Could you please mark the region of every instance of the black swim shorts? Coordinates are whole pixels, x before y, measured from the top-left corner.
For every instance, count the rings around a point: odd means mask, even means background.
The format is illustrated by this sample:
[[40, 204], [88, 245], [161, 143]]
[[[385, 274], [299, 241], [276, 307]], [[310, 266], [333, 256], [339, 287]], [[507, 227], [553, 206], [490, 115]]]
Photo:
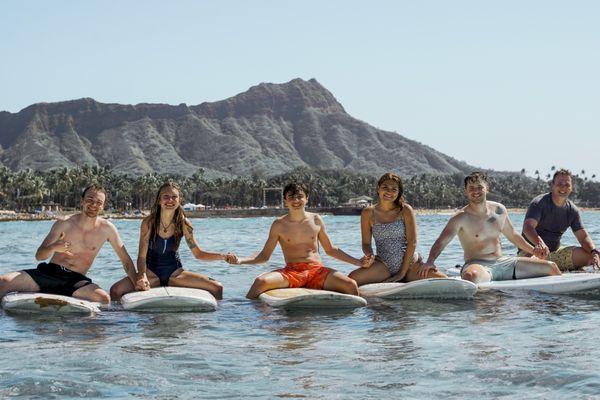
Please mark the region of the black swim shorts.
[[54, 263], [40, 263], [36, 269], [22, 270], [26, 273], [33, 279], [40, 288], [40, 292], [60, 295], [71, 296], [78, 289], [87, 285], [92, 284], [92, 280], [84, 275]]

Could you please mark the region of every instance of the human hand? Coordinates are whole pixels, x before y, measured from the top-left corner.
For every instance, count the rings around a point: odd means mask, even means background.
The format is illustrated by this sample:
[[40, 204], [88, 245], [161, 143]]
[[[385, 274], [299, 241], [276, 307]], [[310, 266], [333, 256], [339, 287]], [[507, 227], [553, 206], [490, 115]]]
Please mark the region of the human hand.
[[65, 235], [64, 231], [63, 233], [62, 231], [58, 239], [53, 243], [52, 242], [51, 248], [53, 252], [62, 253], [68, 256], [72, 256], [74, 255], [70, 252], [71, 242], [69, 241], [64, 241]]
[[427, 262], [421, 264], [419, 270], [419, 277], [423, 279], [426, 278], [430, 270], [437, 271], [437, 268], [433, 262]]
[[600, 270], [600, 254], [596, 251], [594, 252], [592, 252], [592, 264], [595, 270]]
[[540, 242], [534, 247], [533, 257], [534, 256], [543, 260], [545, 260], [548, 256], [550, 252], [550, 251], [546, 244], [540, 238]]
[[367, 268], [371, 267], [375, 259], [375, 256], [372, 254], [367, 254], [369, 255], [364, 255], [364, 256], [360, 258], [360, 267], [363, 268]]
[[150, 285], [145, 272], [143, 273], [138, 275], [135, 282], [135, 289], [139, 291], [146, 291], [150, 289]]
[[227, 263], [232, 264], [240, 264], [240, 260], [238, 258], [234, 253], [230, 252], [229, 252], [225, 254], [224, 259]]

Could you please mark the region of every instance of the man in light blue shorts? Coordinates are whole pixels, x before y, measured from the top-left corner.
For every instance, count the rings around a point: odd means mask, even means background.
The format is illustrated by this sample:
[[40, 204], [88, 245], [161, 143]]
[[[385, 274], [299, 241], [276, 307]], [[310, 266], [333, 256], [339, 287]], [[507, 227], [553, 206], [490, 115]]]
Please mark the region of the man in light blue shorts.
[[[432, 247], [427, 261], [423, 268], [433, 267], [436, 259], [455, 236], [458, 236], [464, 251], [465, 263], [461, 270], [461, 278], [476, 283], [498, 280], [523, 279], [551, 275], [561, 275], [556, 263], [544, 260], [545, 254], [539, 246], [534, 247], [525, 240], [514, 228], [511, 222], [506, 209], [502, 204], [486, 200], [488, 185], [486, 177], [483, 173], [475, 172], [464, 178], [465, 193], [469, 201], [468, 205], [464, 207], [452, 217]], [[500, 238], [501, 234], [519, 248], [530, 254], [534, 254], [537, 258], [503, 256]]]

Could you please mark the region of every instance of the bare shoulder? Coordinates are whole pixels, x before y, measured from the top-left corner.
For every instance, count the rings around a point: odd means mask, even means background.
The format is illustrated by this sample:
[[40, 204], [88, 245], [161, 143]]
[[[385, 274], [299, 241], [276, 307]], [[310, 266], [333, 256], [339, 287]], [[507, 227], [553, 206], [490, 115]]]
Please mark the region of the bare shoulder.
[[361, 211], [361, 218], [368, 218], [370, 219], [375, 209], [375, 205], [371, 205], [366, 207]]
[[192, 224], [190, 220], [188, 218], [184, 218], [183, 225], [184, 231], [187, 232], [193, 232], [194, 229]]
[[413, 207], [409, 204], [408, 203], [404, 203], [402, 210], [402, 212], [403, 216], [410, 215], [414, 215], [414, 211]]
[[488, 202], [488, 206], [490, 210], [491, 211], [498, 215], [506, 215], [507, 211], [506, 207], [502, 204], [497, 202], [489, 201]]
[[311, 213], [307, 212], [306, 214], [308, 219], [312, 221], [316, 224], [322, 226], [324, 225], [324, 222], [322, 218], [319, 214], [315, 213]]
[[466, 210], [466, 206], [457, 211], [450, 219], [447, 224], [459, 224], [463, 222], [468, 216], [468, 214]]

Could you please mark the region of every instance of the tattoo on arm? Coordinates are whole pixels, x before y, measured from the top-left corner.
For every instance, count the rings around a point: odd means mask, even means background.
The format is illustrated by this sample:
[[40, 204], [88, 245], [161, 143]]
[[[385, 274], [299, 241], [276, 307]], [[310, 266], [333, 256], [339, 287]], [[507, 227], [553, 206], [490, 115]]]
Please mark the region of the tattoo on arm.
[[189, 248], [192, 250], [197, 247], [197, 246], [193, 239], [193, 236], [188, 237], [187, 235], [185, 238]]
[[487, 222], [492, 223], [494, 223], [496, 221], [496, 217], [493, 216], [491, 217], [487, 220]]
[[499, 215], [502, 215], [504, 212], [505, 211], [501, 208], [503, 207], [497, 207], [495, 213]]

